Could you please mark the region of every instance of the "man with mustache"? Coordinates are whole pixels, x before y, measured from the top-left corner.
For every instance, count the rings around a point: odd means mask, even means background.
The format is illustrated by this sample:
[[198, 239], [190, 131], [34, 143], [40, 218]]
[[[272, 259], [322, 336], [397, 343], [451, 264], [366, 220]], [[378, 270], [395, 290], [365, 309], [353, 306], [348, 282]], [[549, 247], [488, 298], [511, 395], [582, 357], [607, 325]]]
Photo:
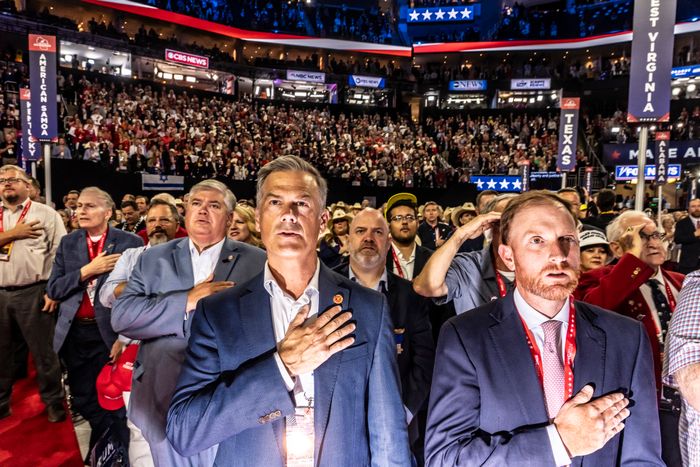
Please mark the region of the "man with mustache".
[[607, 235], [616, 263], [583, 274], [576, 295], [584, 301], [619, 313], [642, 322], [646, 330], [651, 346], [658, 394], [661, 398], [659, 410], [662, 427], [663, 456], [667, 465], [680, 465], [681, 460], [678, 440], [677, 417], [680, 402], [674, 390], [662, 386], [661, 379], [664, 345], [668, 328], [684, 278], [681, 274], [661, 268], [666, 259], [666, 248], [663, 242], [664, 234], [645, 213], [637, 211], [627, 211], [613, 220], [607, 227]]
[[[262, 270], [265, 258], [264, 252], [260, 249], [225, 238], [236, 202], [235, 195], [222, 183], [215, 180], [205, 180], [191, 187], [185, 224], [189, 237], [147, 248], [139, 257], [126, 286], [114, 304], [111, 321], [115, 330], [129, 338], [141, 341], [133, 373], [132, 390], [127, 415], [142, 432], [150, 447], [155, 465], [168, 467], [212, 465], [216, 454], [216, 445], [184, 457], [175, 451], [165, 436], [167, 409], [174, 391], [188, 342], [193, 314], [199, 300], [246, 281]], [[168, 221], [176, 212], [170, 209], [167, 213]], [[152, 221], [157, 220], [162, 226], [165, 219], [158, 219], [153, 215]], [[151, 238], [155, 239], [159, 237], [154, 227]]]
[[348, 249], [349, 253], [349, 263], [336, 271], [364, 286], [384, 294], [387, 298], [392, 319], [403, 399], [409, 425], [409, 434], [414, 453], [422, 466], [423, 456], [424, 412], [420, 420], [415, 416], [426, 408], [434, 360], [434, 342], [428, 316], [429, 302], [415, 293], [409, 281], [398, 276], [387, 269], [385, 259], [390, 246], [389, 227], [381, 212], [370, 207], [359, 212], [350, 224]]
[[550, 192], [532, 191], [513, 199], [502, 214], [500, 221], [501, 246], [497, 249], [506, 266], [514, 271], [516, 287], [504, 297], [451, 319], [443, 326], [437, 348], [426, 435], [426, 466], [464, 465], [587, 465], [604, 466], [635, 465], [662, 466], [659, 429], [653, 380], [653, 367], [648, 340], [640, 323], [585, 303], [573, 301], [571, 294], [576, 286], [579, 261], [577, 222], [567, 201]]

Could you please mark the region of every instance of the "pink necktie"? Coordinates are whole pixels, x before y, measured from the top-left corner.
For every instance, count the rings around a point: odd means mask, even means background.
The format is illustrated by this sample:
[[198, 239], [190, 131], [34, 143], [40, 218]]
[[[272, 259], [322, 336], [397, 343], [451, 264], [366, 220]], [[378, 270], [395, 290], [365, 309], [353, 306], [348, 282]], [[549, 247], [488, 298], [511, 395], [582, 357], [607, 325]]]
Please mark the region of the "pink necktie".
[[545, 399], [549, 418], [554, 418], [565, 401], [565, 377], [563, 364], [563, 360], [561, 354], [561, 334], [560, 329], [563, 322], [555, 320], [550, 320], [545, 322], [541, 325], [544, 332], [544, 344], [541, 353], [543, 362], [544, 384]]

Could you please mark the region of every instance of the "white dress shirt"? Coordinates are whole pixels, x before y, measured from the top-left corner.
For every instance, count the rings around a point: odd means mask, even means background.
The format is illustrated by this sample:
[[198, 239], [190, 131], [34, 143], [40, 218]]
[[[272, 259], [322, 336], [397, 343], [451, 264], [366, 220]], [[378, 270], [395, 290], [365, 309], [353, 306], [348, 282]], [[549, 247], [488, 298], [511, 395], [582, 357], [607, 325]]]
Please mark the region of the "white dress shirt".
[[410, 281], [413, 279], [415, 260], [416, 244], [414, 243], [412, 252], [409, 258], [404, 258], [400, 250], [394, 245], [391, 246], [392, 250], [396, 255], [398, 259], [401, 269], [401, 271], [398, 270], [395, 262], [392, 257], [392, 264], [393, 272], [398, 275]]
[[[541, 350], [544, 345], [544, 331], [542, 327], [543, 323], [550, 320], [547, 316], [543, 315], [528, 304], [519, 292], [516, 286], [514, 294], [514, 300], [517, 311], [535, 339], [534, 344]], [[549, 437], [552, 452], [557, 466], [565, 466], [571, 464], [571, 460], [554, 424], [550, 424], [546, 429]], [[561, 353], [562, 357], [562, 363], [565, 354], [566, 338], [566, 334], [568, 326], [570, 304], [568, 297], [563, 306], [555, 317], [550, 319], [552, 319], [563, 322], [560, 329], [562, 349]]]
[[[640, 291], [647, 305], [651, 311], [651, 316], [655, 323], [656, 329], [661, 329], [661, 324], [653, 298], [651, 288], [646, 282], [640, 286]], [[659, 268], [656, 274], [649, 279], [659, 281], [659, 288], [668, 301], [670, 306], [670, 302], [665, 285], [667, 283], [676, 301], [679, 291], [669, 282], [664, 279], [661, 269]]]
[[[264, 287], [270, 296], [270, 302], [275, 340], [277, 344], [284, 338], [290, 323], [303, 306], [309, 304], [310, 308], [307, 319], [315, 319], [319, 310], [319, 292], [318, 288], [320, 263], [317, 259], [316, 270], [305, 290], [297, 300], [282, 290], [272, 274], [267, 261], [264, 270]], [[302, 374], [292, 379], [277, 352], [273, 355], [289, 392], [293, 390], [297, 407], [304, 407], [313, 406], [314, 390], [314, 381], [313, 372]]]
[[195, 286], [207, 278], [214, 270], [219, 259], [225, 238], [219, 242], [205, 249], [200, 254], [191, 239], [188, 240], [191, 257], [194, 282]]
[[[388, 281], [387, 270], [385, 267], [379, 280], [372, 289], [383, 294], [386, 289], [388, 292]], [[362, 285], [354, 273], [354, 272], [349, 265], [349, 279]]]

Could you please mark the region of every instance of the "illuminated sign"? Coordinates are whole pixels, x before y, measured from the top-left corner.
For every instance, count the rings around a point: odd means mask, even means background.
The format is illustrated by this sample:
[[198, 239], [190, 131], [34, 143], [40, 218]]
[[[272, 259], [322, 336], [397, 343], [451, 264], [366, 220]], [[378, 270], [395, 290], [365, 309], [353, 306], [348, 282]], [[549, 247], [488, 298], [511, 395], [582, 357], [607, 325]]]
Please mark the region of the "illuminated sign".
[[206, 69], [209, 68], [209, 57], [201, 56], [169, 49], [166, 49], [165, 54], [165, 60], [170, 62], [202, 68]]

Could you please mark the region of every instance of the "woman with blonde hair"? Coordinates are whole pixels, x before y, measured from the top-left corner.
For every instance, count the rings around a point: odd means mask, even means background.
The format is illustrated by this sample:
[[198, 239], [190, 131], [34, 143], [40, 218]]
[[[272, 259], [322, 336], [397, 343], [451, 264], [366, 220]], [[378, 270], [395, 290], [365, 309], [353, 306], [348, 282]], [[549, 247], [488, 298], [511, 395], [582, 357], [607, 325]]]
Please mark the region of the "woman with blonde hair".
[[260, 234], [255, 227], [255, 213], [252, 207], [240, 204], [235, 206], [232, 222], [228, 232], [228, 237], [234, 240], [246, 243], [260, 248], [264, 248], [261, 239]]

